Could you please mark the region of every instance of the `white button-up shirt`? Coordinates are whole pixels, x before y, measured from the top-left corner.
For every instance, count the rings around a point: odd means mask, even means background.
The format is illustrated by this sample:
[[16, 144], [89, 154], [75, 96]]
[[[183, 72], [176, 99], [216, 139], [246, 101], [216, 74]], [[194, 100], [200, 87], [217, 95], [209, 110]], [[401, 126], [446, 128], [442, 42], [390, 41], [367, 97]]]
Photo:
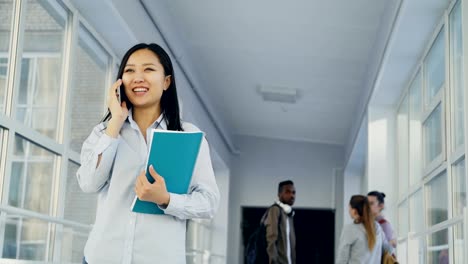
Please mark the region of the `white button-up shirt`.
[[[88, 263], [93, 264], [105, 263], [110, 264], [117, 263], [121, 264], [186, 263], [185, 245], [186, 235], [186, 219], [197, 218], [212, 218], [218, 206], [220, 197], [213, 170], [207, 141], [203, 138], [191, 183], [189, 193], [183, 195], [170, 193], [170, 202], [164, 211], [166, 215], [156, 215], [135, 213], [131, 211], [131, 206], [135, 196], [134, 188], [137, 176], [145, 167], [150, 139], [145, 140], [130, 112], [128, 119], [124, 124], [117, 139], [112, 138], [105, 134], [105, 125], [101, 123], [94, 128], [91, 134], [84, 142], [81, 153], [81, 166], [77, 172], [77, 176], [81, 189], [85, 192], [98, 192], [98, 204], [95, 223], [85, 246], [84, 255]], [[147, 137], [151, 136], [151, 129], [158, 126], [162, 129], [168, 129], [161, 115], [156, 122], [146, 131]], [[181, 124], [185, 131], [200, 131], [194, 125], [185, 122]], [[102, 154], [100, 165], [96, 169], [97, 159]]]

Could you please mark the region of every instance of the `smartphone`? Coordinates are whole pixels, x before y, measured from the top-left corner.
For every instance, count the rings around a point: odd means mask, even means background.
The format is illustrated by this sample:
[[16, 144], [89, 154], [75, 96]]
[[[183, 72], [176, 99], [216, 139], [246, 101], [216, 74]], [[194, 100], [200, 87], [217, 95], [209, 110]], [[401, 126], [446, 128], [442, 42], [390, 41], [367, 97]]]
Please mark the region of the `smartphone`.
[[122, 91], [122, 86], [119, 86], [118, 90], [117, 88], [117, 93], [116, 97], [117, 95], [117, 99], [119, 103], [120, 105], [121, 103], [121, 97], [122, 93], [121, 89]]

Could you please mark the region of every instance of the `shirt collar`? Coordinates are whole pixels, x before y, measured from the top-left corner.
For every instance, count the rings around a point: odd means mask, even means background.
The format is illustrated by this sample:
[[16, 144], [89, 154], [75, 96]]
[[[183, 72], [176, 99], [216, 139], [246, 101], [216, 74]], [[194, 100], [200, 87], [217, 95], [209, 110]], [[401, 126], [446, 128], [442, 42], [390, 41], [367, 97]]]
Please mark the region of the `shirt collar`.
[[[156, 128], [160, 129], [167, 130], [167, 126], [166, 121], [163, 117], [164, 115], [161, 113], [159, 117], [155, 120], [149, 128]], [[133, 118], [133, 114], [132, 109], [129, 109], [128, 117], [127, 119], [133, 129], [139, 130], [138, 124], [137, 124]]]

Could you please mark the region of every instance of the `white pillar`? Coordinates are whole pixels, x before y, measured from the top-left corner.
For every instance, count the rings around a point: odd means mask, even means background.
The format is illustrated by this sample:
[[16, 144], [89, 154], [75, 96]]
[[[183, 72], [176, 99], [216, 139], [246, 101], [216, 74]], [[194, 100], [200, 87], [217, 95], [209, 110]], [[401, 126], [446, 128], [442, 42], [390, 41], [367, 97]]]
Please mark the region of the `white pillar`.
[[367, 170], [367, 190], [362, 190], [365, 192], [376, 190], [386, 193], [386, 209], [384, 213], [386, 217], [395, 227], [397, 222], [396, 215], [397, 199], [397, 179], [398, 177], [396, 169], [396, 126], [395, 113], [393, 107], [369, 107], [368, 112], [368, 140], [367, 163], [366, 172]]

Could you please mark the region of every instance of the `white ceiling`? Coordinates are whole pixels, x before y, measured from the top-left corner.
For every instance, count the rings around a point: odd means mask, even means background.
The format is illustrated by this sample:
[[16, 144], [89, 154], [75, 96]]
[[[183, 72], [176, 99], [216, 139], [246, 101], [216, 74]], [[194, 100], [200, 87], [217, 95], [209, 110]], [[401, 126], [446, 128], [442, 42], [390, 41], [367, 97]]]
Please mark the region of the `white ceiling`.
[[394, 106], [399, 103], [403, 90], [407, 88], [410, 81], [414, 74], [417, 67], [428, 48], [428, 44], [430, 44], [437, 34], [436, 30], [442, 21], [444, 13], [450, 3], [450, 0], [413, 0], [411, 1], [403, 1], [402, 5], [390, 43], [387, 50], [387, 56], [383, 63], [384, 67], [381, 69], [379, 81], [373, 94], [370, 104], [382, 106]]
[[[204, 89], [215, 109], [226, 122], [234, 134], [338, 144], [345, 144], [349, 136], [351, 123], [357, 121], [356, 110], [359, 99], [362, 95], [369, 62], [376, 55], [374, 46], [381, 24], [381, 18], [385, 11], [385, 0], [321, 1], [315, 0], [291, 1], [272, 1], [268, 0], [250, 1], [193, 1], [171, 0], [164, 3], [173, 24], [170, 30], [177, 31], [182, 41], [185, 56], [190, 56], [192, 74], [196, 75], [200, 81], [200, 89]], [[296, 104], [264, 102], [257, 91], [258, 85], [270, 85], [299, 89], [299, 98]], [[158, 16], [161, 1], [145, 1], [145, 5], [152, 16]]]

